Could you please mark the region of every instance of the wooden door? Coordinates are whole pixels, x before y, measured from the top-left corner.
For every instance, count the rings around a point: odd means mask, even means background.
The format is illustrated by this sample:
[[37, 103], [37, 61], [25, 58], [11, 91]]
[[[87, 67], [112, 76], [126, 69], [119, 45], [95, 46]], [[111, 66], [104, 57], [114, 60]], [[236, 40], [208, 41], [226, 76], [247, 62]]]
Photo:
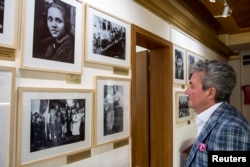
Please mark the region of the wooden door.
[[[172, 45], [168, 42], [152, 34], [133, 25], [132, 28], [132, 69], [131, 116], [132, 160], [132, 167], [171, 167], [173, 162], [172, 158], [173, 136], [173, 118], [172, 114], [173, 110], [172, 105], [172, 62]], [[150, 51], [136, 53], [135, 46], [138, 45], [148, 49]]]
[[136, 112], [134, 115], [135, 120], [132, 122], [137, 122], [133, 128], [135, 130], [134, 137], [138, 139], [143, 137], [143, 140], [136, 140], [132, 141], [132, 144], [135, 151], [136, 158], [133, 164], [134, 167], [138, 166], [139, 167], [149, 167], [149, 113], [149, 92], [148, 65], [148, 54], [147, 50], [142, 52], [138, 52], [137, 51], [135, 64], [136, 68], [135, 74], [137, 77], [136, 76], [135, 90], [133, 98], [136, 102], [135, 108]]

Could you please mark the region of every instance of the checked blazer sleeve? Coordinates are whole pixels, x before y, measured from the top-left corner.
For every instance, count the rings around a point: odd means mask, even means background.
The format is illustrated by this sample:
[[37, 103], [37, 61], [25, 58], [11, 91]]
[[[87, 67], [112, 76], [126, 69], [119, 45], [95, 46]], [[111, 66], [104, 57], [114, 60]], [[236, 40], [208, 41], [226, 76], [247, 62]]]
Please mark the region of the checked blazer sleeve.
[[[250, 151], [250, 126], [247, 121], [235, 108], [231, 106], [227, 103], [224, 103], [218, 107], [211, 116], [207, 122], [204, 126], [199, 136], [195, 141], [191, 150], [189, 156], [185, 165], [185, 167], [194, 167], [199, 166], [206, 167], [208, 163], [207, 151]], [[202, 152], [198, 149], [198, 145], [203, 142], [207, 147], [206, 151]]]

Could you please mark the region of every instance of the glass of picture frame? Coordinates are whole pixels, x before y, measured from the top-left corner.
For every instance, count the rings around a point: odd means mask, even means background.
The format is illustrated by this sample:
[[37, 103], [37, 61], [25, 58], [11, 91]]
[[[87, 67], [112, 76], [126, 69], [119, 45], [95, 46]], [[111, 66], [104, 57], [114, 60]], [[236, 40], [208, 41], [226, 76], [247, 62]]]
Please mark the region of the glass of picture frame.
[[95, 121], [95, 146], [116, 141], [124, 139], [129, 137], [130, 127], [129, 122], [130, 124], [130, 80], [123, 78], [119, 78], [100, 76], [96, 76], [95, 79], [96, 100]]
[[182, 84], [185, 85], [186, 83], [186, 54], [186, 50], [183, 48], [176, 45], [174, 45], [173, 48], [173, 73], [174, 71], [173, 79], [174, 83], [178, 84]]
[[130, 66], [130, 40], [131, 36], [130, 32], [131, 30], [130, 23], [115, 16], [99, 9], [90, 4], [86, 4], [86, 22], [85, 26], [86, 34], [86, 53], [84, 58], [86, 62], [90, 62], [120, 67], [129, 68]]
[[175, 104], [176, 108], [175, 106], [176, 118], [176, 122], [177, 124], [189, 121], [192, 119], [192, 112], [188, 105], [188, 95], [183, 91], [176, 91], [175, 94]]
[[196, 62], [197, 56], [196, 54], [190, 51], [187, 51], [187, 78], [186, 83], [189, 84], [190, 76], [190, 69], [192, 64]]
[[[25, 69], [63, 73], [74, 74], [81, 74], [82, 70], [83, 60], [83, 26], [83, 22], [82, 18], [83, 14], [82, 2], [74, 0], [59, 0], [55, 2], [51, 1], [37, 0], [24, 0], [22, 6], [22, 23], [24, 23], [22, 27], [21, 34], [20, 68]], [[64, 20], [64, 28], [56, 28], [60, 26], [52, 26], [55, 22], [54, 16], [52, 10], [58, 10], [58, 13], [65, 13], [60, 16], [61, 21]], [[47, 13], [49, 16], [50, 20], [47, 19]], [[55, 6], [60, 6], [59, 8], [55, 8]]]
[[0, 149], [0, 166], [11, 167], [13, 166], [13, 158], [15, 154], [14, 147], [14, 134], [15, 130], [14, 126], [16, 125], [15, 122], [15, 116], [14, 112], [15, 108], [14, 102], [15, 92], [15, 78], [16, 74], [15, 70], [17, 69], [10, 67], [0, 66], [0, 81], [1, 85], [0, 90], [1, 94], [0, 99], [0, 124], [1, 128], [0, 135], [0, 144], [1, 142]]
[[19, 17], [18, 19], [19, 13], [19, 0], [6, 0], [4, 1], [0, 1], [0, 9], [1, 7], [0, 14], [0, 46], [3, 47], [15, 49], [17, 45], [17, 29], [19, 21]]
[[60, 156], [64, 156], [69, 155], [75, 152], [86, 150], [91, 148], [92, 144], [92, 135], [91, 131], [92, 125], [93, 99], [93, 90], [87, 89], [72, 89], [50, 88], [18, 87], [18, 125], [17, 160], [17, 165], [22, 166], [29, 164], [36, 163], [48, 159], [54, 158]]

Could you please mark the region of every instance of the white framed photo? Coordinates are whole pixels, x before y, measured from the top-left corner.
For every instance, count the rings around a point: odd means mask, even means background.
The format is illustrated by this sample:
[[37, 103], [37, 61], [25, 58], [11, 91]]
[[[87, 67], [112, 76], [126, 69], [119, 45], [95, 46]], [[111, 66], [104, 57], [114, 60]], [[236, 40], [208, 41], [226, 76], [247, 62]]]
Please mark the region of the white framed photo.
[[83, 22], [82, 18], [83, 12], [82, 3], [76, 0], [59, 0], [55, 1], [33, 0], [24, 0], [22, 8], [22, 21], [24, 24], [22, 27], [21, 49], [20, 62], [20, 68], [24, 69], [46, 71], [62, 73], [77, 74], [81, 74], [83, 62], [83, 30], [82, 32]]
[[17, 45], [17, 28], [19, 20], [18, 18], [19, 10], [19, 0], [0, 0], [0, 46], [2, 47], [11, 48], [15, 49]]
[[0, 81], [1, 85], [0, 90], [1, 94], [0, 99], [0, 124], [1, 128], [0, 133], [0, 155], [1, 153], [0, 160], [0, 166], [7, 167], [12, 167], [13, 165], [14, 141], [15, 143], [14, 136], [14, 129], [15, 113], [14, 115], [15, 105], [14, 99], [15, 93], [15, 85], [16, 73], [16, 69], [11, 67], [0, 66]]
[[93, 91], [88, 89], [69, 89], [41, 88], [19, 87], [18, 90], [18, 125], [17, 160], [17, 165], [22, 166], [59, 156], [69, 155], [76, 152], [90, 149], [92, 145], [92, 135], [91, 131], [93, 106]]
[[188, 95], [183, 92], [185, 91], [176, 91], [175, 94], [175, 100], [176, 98], [175, 102], [176, 108], [175, 107], [176, 113], [176, 123], [178, 124], [184, 122], [186, 122], [192, 119], [192, 111], [189, 107], [188, 104]]
[[196, 62], [197, 56], [196, 54], [190, 51], [187, 51], [187, 79], [186, 83], [189, 84], [190, 76], [190, 69], [193, 63], [194, 64]]
[[99, 145], [112, 142], [126, 138], [128, 138], [130, 133], [130, 79], [116, 78], [110, 77], [96, 76], [95, 79], [96, 87], [95, 85], [96, 91], [96, 100], [95, 123], [95, 146]]
[[173, 48], [173, 68], [174, 76], [173, 74], [174, 79], [174, 83], [178, 84], [182, 84], [185, 85], [186, 81], [186, 74], [187, 76], [186, 69], [186, 53], [185, 49], [176, 45], [174, 45]]
[[84, 57], [86, 62], [90, 62], [109, 65], [126, 68], [130, 68], [130, 54], [131, 56], [130, 40], [131, 36], [130, 32], [131, 30], [130, 23], [127, 22], [108, 13], [94, 7], [92, 5], [86, 4], [86, 29], [85, 27], [86, 33], [86, 53]]

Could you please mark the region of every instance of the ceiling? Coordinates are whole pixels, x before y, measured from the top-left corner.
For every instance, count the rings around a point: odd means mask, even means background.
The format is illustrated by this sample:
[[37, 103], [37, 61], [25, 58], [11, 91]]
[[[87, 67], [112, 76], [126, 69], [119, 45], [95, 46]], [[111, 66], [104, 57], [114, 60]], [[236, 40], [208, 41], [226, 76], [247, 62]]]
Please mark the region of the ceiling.
[[216, 2], [211, 2], [208, 0], [133, 0], [145, 8], [149, 10], [160, 17], [189, 34], [210, 48], [225, 56], [230, 56], [238, 53], [243, 51], [250, 50], [250, 0], [226, 0], [226, 2], [232, 11], [228, 17], [221, 17], [224, 9], [225, 0], [216, 0]]

